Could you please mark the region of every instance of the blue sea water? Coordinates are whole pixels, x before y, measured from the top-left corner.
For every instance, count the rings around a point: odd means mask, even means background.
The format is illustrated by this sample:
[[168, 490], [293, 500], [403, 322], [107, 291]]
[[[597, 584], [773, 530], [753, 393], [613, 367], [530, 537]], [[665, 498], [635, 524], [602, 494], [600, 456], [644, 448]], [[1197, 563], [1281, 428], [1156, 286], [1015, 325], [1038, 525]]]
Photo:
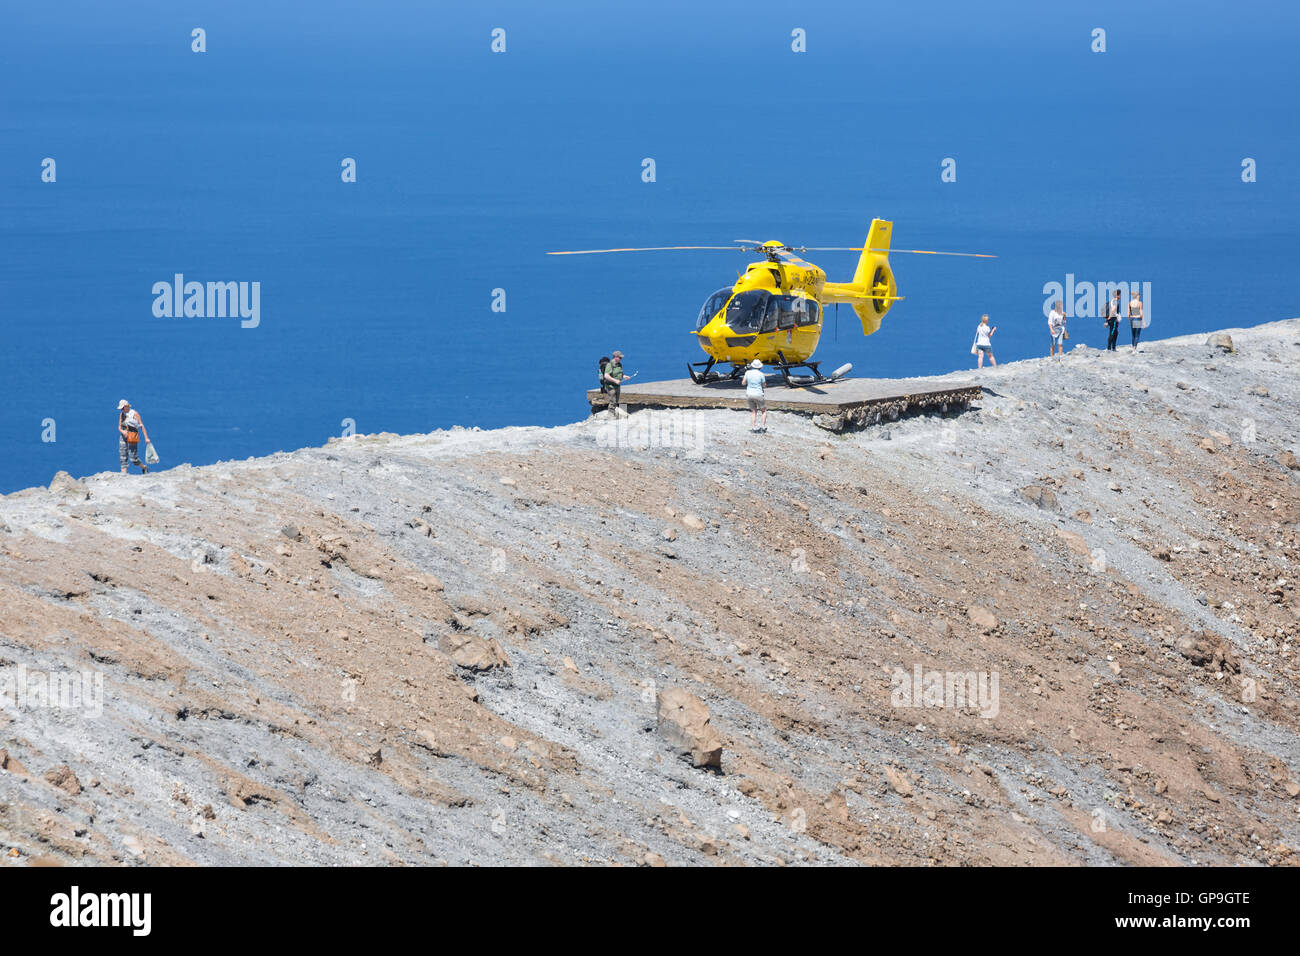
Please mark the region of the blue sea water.
[[[116, 402], [125, 396], [140, 410], [166, 464], [239, 458], [322, 443], [352, 419], [360, 432], [571, 422], [584, 416], [597, 358], [620, 346], [641, 379], [682, 376], [684, 362], [704, 358], [688, 332], [705, 297], [734, 279], [746, 256], [714, 252], [552, 258], [547, 250], [635, 245], [724, 244], [739, 236], [825, 246], [860, 245], [872, 216], [894, 219], [894, 246], [997, 253], [995, 260], [896, 255], [893, 262], [903, 296], [878, 334], [865, 339], [848, 309], [828, 329], [817, 357], [866, 375], [921, 375], [965, 367], [978, 314], [992, 314], [1000, 362], [1047, 353], [1042, 287], [1055, 280], [1151, 282], [1151, 338], [1295, 316], [1300, 203], [1296, 60], [1300, 6], [1270, 2], [808, 2], [655, 3], [195, 2], [8, 4], [0, 37], [0, 315], [3, 322], [0, 491], [117, 467]], [[156, 318], [152, 286], [179, 273], [188, 280], [260, 282], [260, 325], [244, 329], [237, 318]], [[811, 256], [836, 280], [851, 276], [855, 253]], [[1073, 319], [1071, 343], [1103, 344], [1101, 320]], [[341, 182], [342, 158], [356, 159], [357, 183]], [[942, 159], [956, 159], [957, 182], [940, 182]], [[207, 52], [191, 52], [192, 28], [205, 29]], [[492, 29], [506, 30], [506, 53], [490, 51]], [[41, 182], [43, 158], [56, 160], [57, 182]], [[1242, 182], [1243, 158], [1256, 160], [1257, 182]], [[806, 31], [806, 53], [791, 51], [794, 29]], [[1106, 52], [1092, 52], [1094, 28], [1106, 30]], [[492, 312], [493, 289], [505, 289], [506, 312]], [[645, 157], [656, 161], [656, 182], [641, 181]]]

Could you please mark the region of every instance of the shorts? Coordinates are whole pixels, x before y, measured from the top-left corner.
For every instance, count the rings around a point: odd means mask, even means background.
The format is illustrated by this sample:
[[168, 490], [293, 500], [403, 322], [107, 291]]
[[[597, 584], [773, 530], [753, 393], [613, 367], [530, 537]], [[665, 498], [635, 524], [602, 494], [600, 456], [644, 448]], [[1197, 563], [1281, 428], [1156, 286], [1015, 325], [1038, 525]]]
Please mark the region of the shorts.
[[978, 345], [978, 343], [976, 347], [978, 351], [991, 353], [991, 344]]
[[1063, 348], [1064, 344], [1064, 331], [1060, 335], [1052, 335], [1051, 339], [1054, 346]]
[[765, 397], [759, 397], [747, 396], [747, 403], [750, 410], [766, 411], [766, 402]]

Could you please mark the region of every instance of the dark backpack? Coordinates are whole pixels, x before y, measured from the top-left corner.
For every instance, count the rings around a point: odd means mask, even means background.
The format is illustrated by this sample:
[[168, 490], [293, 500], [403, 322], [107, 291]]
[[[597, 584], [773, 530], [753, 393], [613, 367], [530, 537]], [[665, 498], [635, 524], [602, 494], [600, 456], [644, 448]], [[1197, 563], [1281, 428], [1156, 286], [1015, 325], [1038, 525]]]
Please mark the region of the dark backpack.
[[598, 365], [598, 383], [602, 391], [608, 391], [608, 384], [605, 380], [606, 368], [611, 359], [607, 355], [600, 358]]

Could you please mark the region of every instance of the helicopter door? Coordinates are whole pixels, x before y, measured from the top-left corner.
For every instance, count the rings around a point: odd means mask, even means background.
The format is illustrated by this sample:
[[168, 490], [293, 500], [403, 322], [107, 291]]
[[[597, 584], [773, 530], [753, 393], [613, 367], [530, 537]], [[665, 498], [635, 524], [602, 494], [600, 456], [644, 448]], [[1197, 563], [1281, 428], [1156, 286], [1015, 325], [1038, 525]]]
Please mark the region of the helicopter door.
[[818, 303], [812, 300], [797, 298], [796, 303], [795, 317], [797, 326], [809, 326], [818, 324], [819, 308]]
[[786, 331], [794, 328], [796, 324], [796, 314], [794, 309], [795, 297], [788, 295], [773, 297], [773, 302], [778, 310], [776, 317], [776, 328], [782, 331]]

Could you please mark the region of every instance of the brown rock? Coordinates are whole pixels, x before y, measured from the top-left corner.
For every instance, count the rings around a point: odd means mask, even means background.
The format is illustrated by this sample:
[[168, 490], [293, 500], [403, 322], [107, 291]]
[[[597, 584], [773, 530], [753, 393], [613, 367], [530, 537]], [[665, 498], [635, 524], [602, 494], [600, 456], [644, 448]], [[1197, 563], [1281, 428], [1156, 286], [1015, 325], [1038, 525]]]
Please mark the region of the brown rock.
[[474, 671], [487, 671], [499, 666], [510, 666], [510, 661], [503, 648], [497, 640], [488, 641], [474, 634], [462, 632], [443, 635], [440, 641], [440, 647], [452, 660], [459, 667]]
[[12, 757], [6, 749], [0, 749], [0, 769], [9, 773], [24, 777], [29, 777], [30, 775], [26, 769], [16, 758]]
[[971, 621], [986, 632], [992, 631], [998, 627], [998, 621], [994, 614], [988, 609], [981, 606], [976, 605], [968, 607], [967, 613]]
[[62, 764], [47, 771], [45, 775], [45, 780], [54, 786], [74, 796], [82, 792], [81, 784], [70, 767], [66, 764]]
[[1175, 649], [1192, 664], [1206, 667], [1214, 671], [1222, 671], [1235, 674], [1240, 672], [1240, 663], [1230, 646], [1224, 640], [1208, 634], [1194, 636], [1186, 635], [1175, 641]]
[[684, 527], [689, 530], [696, 531], [702, 530], [707, 526], [703, 519], [693, 513], [688, 513], [682, 517], [681, 521]]
[[1205, 343], [1207, 346], [1221, 349], [1227, 352], [1234, 352], [1235, 348], [1232, 338], [1229, 334], [1222, 332], [1217, 332], [1209, 334]]
[[892, 789], [901, 796], [905, 798], [913, 797], [914, 793], [911, 782], [907, 779], [906, 775], [892, 767], [886, 766], [884, 769], [885, 775]]
[[1043, 510], [1055, 511], [1059, 510], [1059, 503], [1057, 497], [1052, 489], [1036, 485], [1030, 485], [1021, 490], [1022, 496], [1028, 501]]
[[90, 498], [87, 486], [82, 482], [75, 480], [67, 471], [58, 471], [49, 485], [49, 490], [55, 494], [66, 495], [76, 498]]
[[1300, 469], [1300, 463], [1293, 452], [1289, 450], [1283, 450], [1277, 457], [1278, 462], [1288, 469], [1293, 471]]
[[1068, 549], [1084, 557], [1091, 557], [1091, 552], [1084, 538], [1076, 532], [1058, 528], [1056, 533], [1066, 545]]
[[647, 852], [642, 859], [645, 866], [659, 868], [668, 866], [659, 854], [652, 852]]
[[710, 722], [710, 715], [706, 706], [699, 698], [680, 688], [669, 687], [659, 693], [657, 730], [678, 754], [688, 756], [695, 767], [721, 768], [722, 740]]
[[1195, 665], [1202, 666], [1211, 660], [1211, 651], [1207, 641], [1186, 635], [1177, 639], [1175, 646], [1178, 652], [1185, 658]]

